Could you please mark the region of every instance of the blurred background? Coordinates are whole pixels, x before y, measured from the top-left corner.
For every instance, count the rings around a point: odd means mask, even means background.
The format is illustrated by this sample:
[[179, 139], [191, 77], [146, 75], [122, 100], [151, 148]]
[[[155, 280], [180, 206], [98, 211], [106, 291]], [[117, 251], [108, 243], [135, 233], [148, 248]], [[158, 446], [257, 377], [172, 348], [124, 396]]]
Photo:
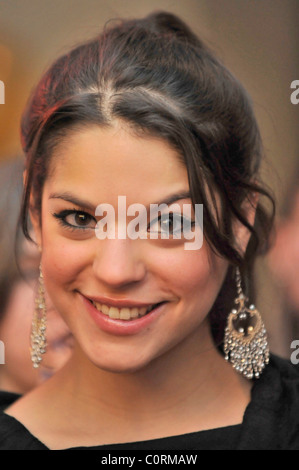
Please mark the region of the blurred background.
[[299, 339], [299, 289], [297, 279], [299, 268], [299, 200], [296, 196], [299, 185], [299, 140], [298, 135], [299, 105], [293, 105], [290, 100], [292, 80], [299, 80], [299, 39], [298, 34], [299, 0], [83, 0], [0, 0], [0, 79], [5, 84], [5, 104], [0, 105], [0, 163], [21, 154], [19, 135], [20, 116], [32, 88], [52, 60], [75, 44], [96, 34], [110, 18], [142, 16], [154, 10], [165, 10], [178, 14], [209, 44], [228, 67], [243, 83], [252, 97], [263, 138], [267, 158], [263, 170], [263, 177], [274, 191], [278, 202], [278, 241], [267, 258], [259, 261], [256, 272], [257, 286], [259, 293], [257, 305], [265, 321], [272, 351], [289, 358], [292, 339]]

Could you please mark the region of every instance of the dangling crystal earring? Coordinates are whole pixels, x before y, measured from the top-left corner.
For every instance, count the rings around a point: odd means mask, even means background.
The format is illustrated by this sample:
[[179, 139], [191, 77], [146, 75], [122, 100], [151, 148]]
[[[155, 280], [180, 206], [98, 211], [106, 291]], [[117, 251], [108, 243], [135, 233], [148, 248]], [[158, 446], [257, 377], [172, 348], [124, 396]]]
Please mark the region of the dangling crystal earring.
[[31, 358], [34, 368], [38, 368], [40, 364], [42, 359], [42, 355], [46, 352], [46, 338], [45, 334], [46, 328], [46, 308], [44, 292], [45, 292], [42, 272], [40, 264], [39, 270], [38, 289], [37, 296], [35, 300], [35, 308], [33, 316], [31, 334]]
[[238, 296], [234, 301], [239, 307], [232, 309], [228, 317], [224, 338], [224, 347], [225, 359], [230, 361], [233, 367], [240, 373], [249, 379], [255, 378], [259, 378], [261, 373], [269, 361], [269, 350], [266, 331], [264, 324], [258, 311], [253, 304], [247, 308], [245, 304], [248, 300], [243, 293], [241, 285], [241, 276], [238, 266], [236, 269], [236, 279]]

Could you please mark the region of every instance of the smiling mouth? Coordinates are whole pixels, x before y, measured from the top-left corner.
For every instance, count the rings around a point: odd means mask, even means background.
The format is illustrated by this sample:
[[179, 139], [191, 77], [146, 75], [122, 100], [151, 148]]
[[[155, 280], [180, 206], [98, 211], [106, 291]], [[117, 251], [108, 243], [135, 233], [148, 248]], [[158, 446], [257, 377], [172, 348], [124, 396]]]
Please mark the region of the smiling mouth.
[[150, 305], [147, 307], [135, 307], [131, 308], [127, 307], [118, 308], [113, 306], [112, 307], [105, 304], [99, 303], [92, 300], [88, 299], [97, 310], [112, 319], [123, 320], [128, 321], [137, 319], [143, 317], [154, 310], [159, 306], [167, 302], [164, 301]]

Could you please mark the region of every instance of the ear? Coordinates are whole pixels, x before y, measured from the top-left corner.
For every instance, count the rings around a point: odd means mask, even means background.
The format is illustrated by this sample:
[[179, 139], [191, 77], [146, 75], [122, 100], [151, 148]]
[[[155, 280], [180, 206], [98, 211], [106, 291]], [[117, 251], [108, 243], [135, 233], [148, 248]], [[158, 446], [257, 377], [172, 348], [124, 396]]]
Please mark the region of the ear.
[[[250, 239], [251, 233], [248, 228], [241, 223], [238, 219], [235, 219], [233, 223], [233, 230], [235, 241], [235, 246], [242, 255], [246, 254], [245, 253]], [[251, 193], [245, 200], [242, 204], [241, 209], [242, 207], [242, 213], [250, 225], [253, 226], [255, 220], [256, 210], [258, 203], [259, 199], [259, 195], [256, 193]]]
[[[40, 219], [40, 215], [36, 208], [33, 194], [31, 191], [29, 202], [29, 214], [31, 222], [33, 228], [34, 236], [32, 237], [37, 244], [38, 246], [39, 251], [41, 251], [42, 244], [41, 229]], [[23, 181], [24, 187], [26, 187], [27, 181], [27, 170], [24, 170], [23, 175]]]

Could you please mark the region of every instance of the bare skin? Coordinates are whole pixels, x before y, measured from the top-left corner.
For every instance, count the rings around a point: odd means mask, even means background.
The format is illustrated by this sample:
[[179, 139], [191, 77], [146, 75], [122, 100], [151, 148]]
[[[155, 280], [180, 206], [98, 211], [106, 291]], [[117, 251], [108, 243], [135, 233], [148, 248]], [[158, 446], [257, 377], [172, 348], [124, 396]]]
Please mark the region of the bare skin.
[[[58, 150], [58, 158], [54, 160], [56, 165], [45, 184], [42, 202], [42, 228], [36, 214], [32, 212], [32, 220], [37, 240], [42, 249], [42, 266], [46, 288], [55, 306], [73, 334], [75, 345], [73, 356], [63, 369], [41, 386], [28, 394], [7, 409], [6, 413], [21, 421], [30, 432], [51, 449], [140, 441], [222, 427], [241, 423], [245, 409], [250, 400], [251, 383], [237, 374], [219, 353], [212, 340], [207, 316], [217, 296], [227, 272], [228, 262], [211, 252], [206, 241], [198, 251], [186, 251], [181, 240], [98, 240], [94, 235], [95, 218], [90, 209], [66, 200], [65, 193], [88, 202], [88, 207], [95, 207], [99, 202], [107, 202], [116, 207], [118, 195], [126, 195], [128, 204], [141, 203], [145, 206], [178, 193], [187, 193], [189, 189], [186, 169], [179, 160], [177, 154], [166, 142], [153, 138], [138, 137], [118, 123], [112, 128], [91, 127], [73, 135]], [[114, 330], [106, 332], [90, 313], [90, 304], [81, 300], [98, 295], [121, 302], [126, 299], [153, 304], [165, 300], [159, 314], [151, 316], [147, 325], [127, 335]], [[74, 225], [76, 218], [70, 213], [67, 220], [72, 229], [57, 220], [57, 213], [76, 210], [89, 213], [84, 230]], [[240, 249], [245, 249], [250, 234], [240, 224], [236, 229], [236, 240]], [[186, 196], [180, 203], [191, 202]]]
[[[211, 349], [190, 358], [190, 347], [181, 345], [170, 353], [152, 363], [145, 369], [132, 374], [117, 374], [94, 369], [78, 349], [68, 364], [40, 387], [34, 390], [11, 406], [6, 412], [23, 423], [27, 429], [50, 449], [62, 449], [80, 446], [92, 446], [116, 443], [140, 441], [206, 430], [238, 424], [242, 422], [245, 409], [250, 401], [251, 382], [243, 378], [230, 367], [211, 344]], [[197, 343], [198, 338], [195, 334], [190, 343]]]

